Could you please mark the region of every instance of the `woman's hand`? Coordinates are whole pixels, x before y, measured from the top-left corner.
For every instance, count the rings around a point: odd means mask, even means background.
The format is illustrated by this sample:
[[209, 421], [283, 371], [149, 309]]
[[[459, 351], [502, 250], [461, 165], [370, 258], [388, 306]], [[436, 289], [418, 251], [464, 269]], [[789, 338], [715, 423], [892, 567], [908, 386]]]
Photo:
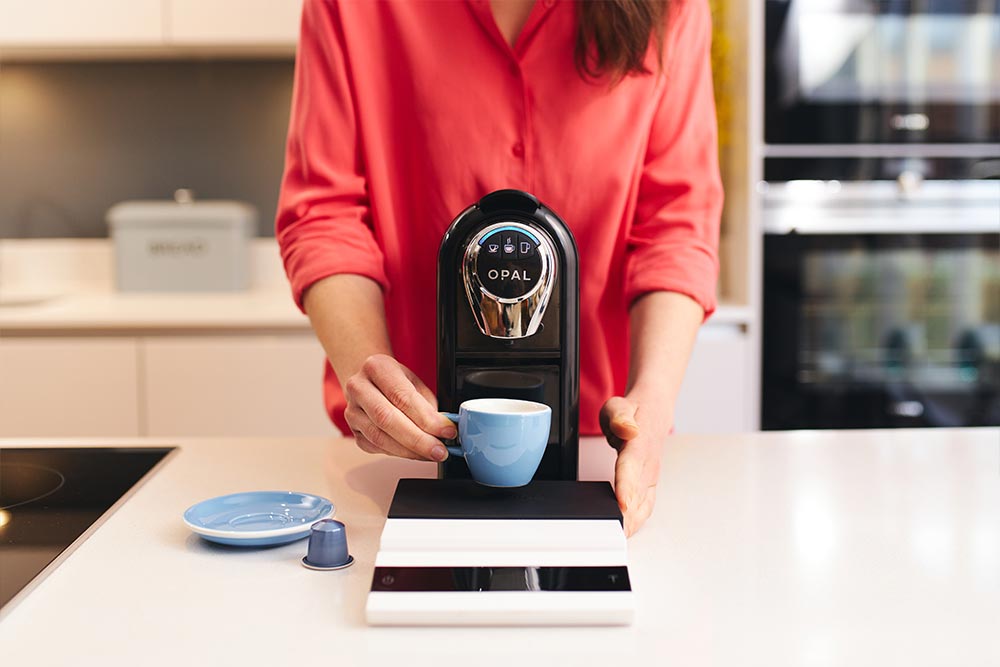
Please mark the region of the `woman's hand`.
[[615, 491], [624, 519], [624, 528], [626, 536], [634, 534], [650, 516], [655, 505], [656, 487], [659, 477], [662, 448], [672, 426], [672, 417], [668, 409], [641, 400], [631, 395], [627, 397], [613, 397], [605, 403], [600, 413], [600, 425], [608, 443], [619, 452], [615, 468]]
[[418, 460], [444, 461], [449, 454], [438, 438], [456, 438], [457, 432], [453, 423], [437, 411], [435, 395], [415, 374], [390, 356], [378, 353], [367, 358], [359, 370], [345, 382], [345, 396], [347, 403], [345, 418], [352, 430], [361, 449], [370, 453], [380, 453]]

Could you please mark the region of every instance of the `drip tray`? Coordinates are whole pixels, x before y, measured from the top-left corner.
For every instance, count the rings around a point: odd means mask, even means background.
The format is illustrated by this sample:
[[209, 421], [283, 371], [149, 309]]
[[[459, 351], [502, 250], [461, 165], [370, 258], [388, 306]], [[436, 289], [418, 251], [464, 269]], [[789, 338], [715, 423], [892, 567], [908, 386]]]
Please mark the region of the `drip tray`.
[[466, 480], [413, 480], [400, 480], [381, 538], [365, 614], [372, 625], [628, 625], [633, 619], [633, 595], [627, 564], [627, 546], [614, 493], [606, 482], [539, 481], [517, 489], [491, 489]]
[[486, 487], [471, 480], [453, 479], [402, 479], [398, 482], [388, 514], [389, 519], [417, 518], [422, 519], [605, 519], [621, 521], [622, 517], [611, 485], [607, 482], [590, 482], [537, 480], [523, 487], [507, 488]]

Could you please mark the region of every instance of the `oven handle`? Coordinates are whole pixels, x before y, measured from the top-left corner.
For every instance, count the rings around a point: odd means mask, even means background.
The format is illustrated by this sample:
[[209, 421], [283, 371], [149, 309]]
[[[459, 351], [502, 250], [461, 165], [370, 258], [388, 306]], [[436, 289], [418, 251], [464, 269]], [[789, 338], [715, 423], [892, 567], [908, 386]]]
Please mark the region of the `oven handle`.
[[824, 210], [813, 207], [793, 207], [765, 211], [763, 224], [764, 234], [775, 235], [897, 235], [958, 234], [1000, 234], [1000, 219], [997, 207], [1000, 203], [986, 210], [964, 208], [960, 211], [929, 208], [922, 213], [902, 215], [889, 210], [873, 213], [858, 214], [857, 212]]

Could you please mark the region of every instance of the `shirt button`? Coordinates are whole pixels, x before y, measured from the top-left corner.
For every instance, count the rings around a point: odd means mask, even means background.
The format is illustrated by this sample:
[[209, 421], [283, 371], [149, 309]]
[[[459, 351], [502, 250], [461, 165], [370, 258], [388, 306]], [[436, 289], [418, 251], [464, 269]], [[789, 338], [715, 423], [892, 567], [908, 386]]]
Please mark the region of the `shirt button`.
[[514, 156], [519, 158], [524, 156], [525, 152], [524, 144], [522, 142], [518, 142], [513, 145], [511, 149]]
[[544, 0], [544, 3], [543, 3], [545, 7], [550, 8], [555, 5], [555, 0]]

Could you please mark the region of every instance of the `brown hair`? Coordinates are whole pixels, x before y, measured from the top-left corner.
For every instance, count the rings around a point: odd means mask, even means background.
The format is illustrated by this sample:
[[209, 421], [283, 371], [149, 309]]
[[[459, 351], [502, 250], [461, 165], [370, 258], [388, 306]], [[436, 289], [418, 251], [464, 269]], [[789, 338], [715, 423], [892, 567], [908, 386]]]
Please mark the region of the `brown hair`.
[[578, 12], [578, 26], [575, 49], [575, 60], [578, 71], [585, 78], [597, 79], [609, 74], [614, 83], [630, 74], [646, 74], [651, 73], [644, 61], [652, 39], [657, 51], [657, 66], [662, 68], [662, 56], [668, 0], [583, 0], [577, 2]]

